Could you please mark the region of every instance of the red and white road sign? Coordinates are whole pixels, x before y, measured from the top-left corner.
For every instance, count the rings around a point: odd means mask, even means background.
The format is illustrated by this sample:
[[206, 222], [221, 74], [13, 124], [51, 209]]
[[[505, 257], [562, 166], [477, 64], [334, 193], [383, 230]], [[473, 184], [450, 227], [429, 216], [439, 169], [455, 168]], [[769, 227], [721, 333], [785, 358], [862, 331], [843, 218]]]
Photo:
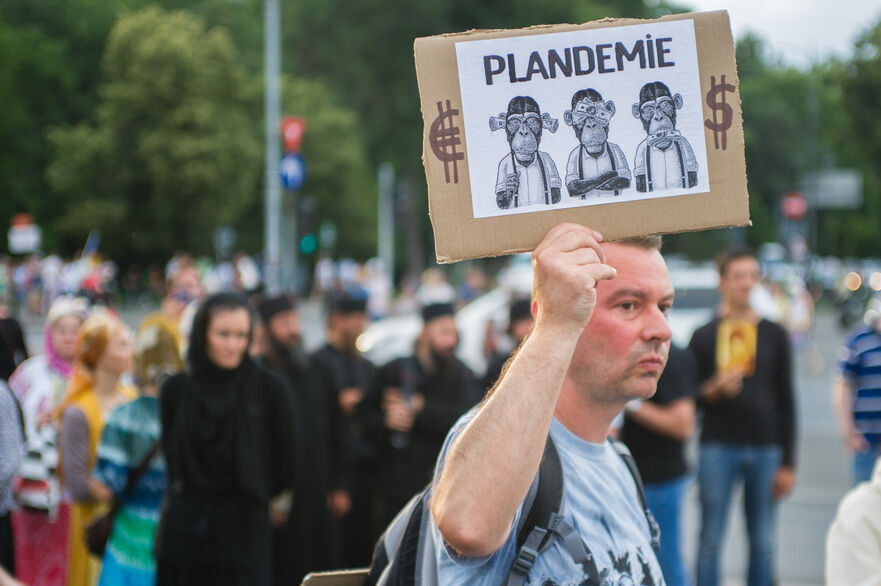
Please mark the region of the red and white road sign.
[[806, 198], [800, 192], [792, 191], [786, 193], [781, 200], [781, 210], [785, 217], [790, 220], [799, 220], [805, 217], [808, 210], [808, 204]]
[[285, 153], [295, 153], [299, 152], [300, 148], [307, 126], [306, 118], [293, 116], [283, 116], [281, 124], [281, 131], [283, 139]]

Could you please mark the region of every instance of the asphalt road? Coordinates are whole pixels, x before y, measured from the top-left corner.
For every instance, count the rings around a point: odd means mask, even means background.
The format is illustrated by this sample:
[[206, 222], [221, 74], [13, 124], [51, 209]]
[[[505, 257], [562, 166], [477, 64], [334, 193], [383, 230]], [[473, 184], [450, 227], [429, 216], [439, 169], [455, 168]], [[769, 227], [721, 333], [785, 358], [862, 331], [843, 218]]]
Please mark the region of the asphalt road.
[[[830, 391], [836, 372], [836, 359], [844, 337], [831, 312], [817, 315], [816, 354], [806, 350], [795, 357], [799, 439], [798, 460], [798, 482], [795, 491], [779, 508], [777, 565], [780, 586], [823, 584], [825, 535], [839, 502], [850, 487], [849, 457], [840, 439], [830, 400]], [[733, 504], [725, 547], [723, 571], [728, 586], [745, 584], [748, 551], [742, 509], [742, 500], [738, 493]], [[689, 568], [693, 568], [696, 553], [699, 518], [696, 487], [692, 485], [688, 495], [684, 549]], [[323, 323], [320, 304], [307, 302], [301, 306], [305, 343], [310, 350], [318, 347], [323, 341]], [[24, 322], [29, 348], [36, 354], [42, 349], [41, 320], [29, 319]], [[120, 317], [134, 329], [150, 308], [123, 310]], [[689, 451], [693, 459], [695, 448], [693, 441]]]

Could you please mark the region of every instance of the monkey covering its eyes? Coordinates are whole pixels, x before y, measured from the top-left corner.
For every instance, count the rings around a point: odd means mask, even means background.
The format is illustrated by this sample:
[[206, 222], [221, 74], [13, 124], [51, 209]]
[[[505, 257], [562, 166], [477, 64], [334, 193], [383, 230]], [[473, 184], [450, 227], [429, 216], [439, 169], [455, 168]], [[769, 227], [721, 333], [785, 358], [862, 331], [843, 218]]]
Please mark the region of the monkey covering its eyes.
[[637, 147], [634, 169], [637, 190], [641, 192], [661, 191], [671, 189], [686, 189], [696, 186], [698, 165], [689, 142], [676, 128], [676, 110], [683, 108], [683, 100], [679, 93], [672, 95], [669, 89], [663, 82], [656, 81], [644, 85], [641, 90], [638, 103], [633, 104], [632, 109], [633, 116], [641, 120], [648, 137]]
[[588, 88], [575, 93], [572, 98], [572, 109], [564, 112], [564, 121], [573, 128], [579, 144], [569, 155], [567, 166], [566, 183], [570, 196], [585, 199], [589, 196], [615, 196], [631, 185], [631, 173], [623, 152], [618, 145], [608, 141], [609, 123], [615, 112], [615, 105], [611, 100], [604, 102], [600, 93], [592, 88]]
[[526, 96], [516, 96], [509, 102], [507, 112], [490, 118], [490, 130], [505, 129], [509, 146], [509, 153], [505, 154], [499, 162], [495, 194], [498, 207], [504, 209], [541, 204], [555, 204], [560, 202], [562, 183], [554, 162], [547, 153], [539, 150], [543, 128], [555, 133], [559, 121], [550, 118], [547, 113], [541, 114], [538, 104], [533, 98]]

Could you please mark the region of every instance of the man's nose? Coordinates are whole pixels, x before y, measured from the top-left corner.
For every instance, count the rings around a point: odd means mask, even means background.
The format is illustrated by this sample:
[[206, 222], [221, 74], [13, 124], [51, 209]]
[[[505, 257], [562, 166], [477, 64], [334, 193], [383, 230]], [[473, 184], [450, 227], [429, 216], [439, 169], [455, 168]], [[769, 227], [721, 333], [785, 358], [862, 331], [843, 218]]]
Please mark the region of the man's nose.
[[664, 342], [669, 341], [672, 336], [672, 331], [669, 324], [667, 316], [659, 307], [651, 311], [644, 329], [643, 335], [648, 340], [658, 340]]

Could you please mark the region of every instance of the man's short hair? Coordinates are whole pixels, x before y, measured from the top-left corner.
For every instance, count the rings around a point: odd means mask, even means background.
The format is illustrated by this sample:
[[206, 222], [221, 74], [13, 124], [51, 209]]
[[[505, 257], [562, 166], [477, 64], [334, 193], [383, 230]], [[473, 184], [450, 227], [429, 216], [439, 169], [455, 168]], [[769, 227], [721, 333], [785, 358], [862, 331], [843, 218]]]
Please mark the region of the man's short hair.
[[724, 277], [726, 271], [731, 262], [744, 258], [751, 258], [758, 261], [758, 257], [753, 249], [743, 245], [729, 248], [721, 252], [717, 257], [716, 262], [720, 277]]
[[649, 235], [645, 236], [640, 236], [625, 238], [614, 242], [617, 244], [638, 248], [646, 250], [654, 250], [661, 251], [663, 242], [661, 236], [657, 235]]

